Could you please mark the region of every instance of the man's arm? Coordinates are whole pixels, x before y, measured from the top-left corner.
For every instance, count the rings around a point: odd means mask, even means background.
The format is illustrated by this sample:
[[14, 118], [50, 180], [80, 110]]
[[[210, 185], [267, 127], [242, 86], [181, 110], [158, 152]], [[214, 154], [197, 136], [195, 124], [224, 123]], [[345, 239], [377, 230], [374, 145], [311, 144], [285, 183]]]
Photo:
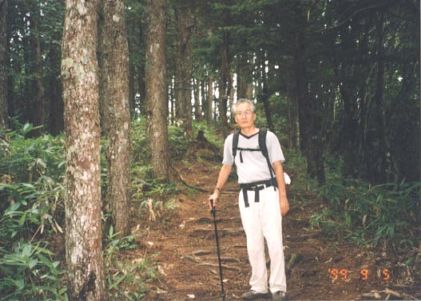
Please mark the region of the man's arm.
[[280, 204], [281, 215], [284, 216], [288, 213], [289, 209], [289, 204], [286, 192], [286, 189], [285, 185], [283, 168], [281, 162], [282, 161], [276, 161], [272, 163], [272, 164], [275, 174], [277, 182], [279, 194], [279, 198]]
[[213, 207], [211, 206], [216, 206], [216, 200], [219, 198], [221, 190], [227, 181], [232, 169], [232, 165], [224, 164], [223, 164], [220, 170], [217, 182], [213, 193], [209, 198], [209, 205], [211, 209]]

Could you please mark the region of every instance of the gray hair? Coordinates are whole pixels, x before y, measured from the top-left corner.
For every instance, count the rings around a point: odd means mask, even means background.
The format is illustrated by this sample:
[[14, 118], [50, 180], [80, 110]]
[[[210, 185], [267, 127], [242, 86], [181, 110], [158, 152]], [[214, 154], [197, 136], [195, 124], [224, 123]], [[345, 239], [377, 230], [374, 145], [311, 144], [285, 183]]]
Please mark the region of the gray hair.
[[253, 113], [255, 112], [255, 106], [252, 100], [244, 98], [239, 98], [232, 106], [232, 114], [235, 115], [237, 111], [238, 106], [242, 104], [248, 104], [250, 107]]

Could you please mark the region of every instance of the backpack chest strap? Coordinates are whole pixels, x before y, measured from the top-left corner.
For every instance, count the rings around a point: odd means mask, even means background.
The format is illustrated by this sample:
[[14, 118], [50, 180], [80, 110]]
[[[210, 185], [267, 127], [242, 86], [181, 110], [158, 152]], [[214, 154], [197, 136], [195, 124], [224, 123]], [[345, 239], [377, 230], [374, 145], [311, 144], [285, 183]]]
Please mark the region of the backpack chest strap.
[[239, 150], [240, 158], [240, 162], [243, 163], [243, 159], [242, 152], [245, 151], [257, 151], [261, 152], [261, 150], [260, 149], [250, 148], [245, 148], [237, 147], [238, 152]]

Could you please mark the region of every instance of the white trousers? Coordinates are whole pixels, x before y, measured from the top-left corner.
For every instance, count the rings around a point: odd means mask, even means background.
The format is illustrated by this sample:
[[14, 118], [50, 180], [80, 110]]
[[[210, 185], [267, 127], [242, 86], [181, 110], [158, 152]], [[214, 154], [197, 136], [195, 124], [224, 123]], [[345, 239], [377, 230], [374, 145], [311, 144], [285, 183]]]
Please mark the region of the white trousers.
[[268, 278], [266, 265], [264, 239], [266, 239], [270, 258], [270, 269], [269, 288], [271, 292], [281, 291], [286, 292], [286, 286], [285, 265], [282, 236], [282, 217], [280, 212], [279, 197], [279, 193], [278, 189], [274, 190], [274, 187], [268, 187], [259, 191], [260, 197], [260, 201], [255, 203], [255, 191], [247, 191], [249, 203], [249, 207], [245, 207], [242, 190], [240, 191], [239, 198], [239, 205], [242, 223], [244, 229], [246, 234], [248, 256], [252, 271], [251, 277], [249, 283], [252, 290], [260, 293], [264, 293], [268, 291]]

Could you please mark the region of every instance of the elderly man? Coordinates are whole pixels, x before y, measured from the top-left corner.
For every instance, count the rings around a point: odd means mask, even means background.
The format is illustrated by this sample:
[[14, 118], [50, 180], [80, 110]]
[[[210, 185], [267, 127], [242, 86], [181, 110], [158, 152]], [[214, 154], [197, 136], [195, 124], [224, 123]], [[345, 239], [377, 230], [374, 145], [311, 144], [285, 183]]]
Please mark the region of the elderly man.
[[[286, 193], [283, 169], [281, 162], [285, 160], [280, 144], [274, 133], [256, 128], [255, 123], [256, 118], [255, 107], [252, 101], [245, 99], [240, 99], [234, 105], [232, 110], [240, 130], [228, 136], [225, 141], [223, 162], [213, 194], [209, 197], [210, 205], [215, 206], [220, 193], [228, 178], [235, 163], [240, 186], [239, 205], [242, 224], [246, 234], [248, 256], [252, 271], [249, 283], [252, 288], [242, 296], [244, 300], [254, 300], [264, 298], [275, 300], [285, 300], [286, 287], [285, 264], [282, 237], [282, 216], [286, 215], [289, 210], [289, 204]], [[270, 258], [270, 277], [268, 282], [265, 255], [264, 239], [266, 239]]]

